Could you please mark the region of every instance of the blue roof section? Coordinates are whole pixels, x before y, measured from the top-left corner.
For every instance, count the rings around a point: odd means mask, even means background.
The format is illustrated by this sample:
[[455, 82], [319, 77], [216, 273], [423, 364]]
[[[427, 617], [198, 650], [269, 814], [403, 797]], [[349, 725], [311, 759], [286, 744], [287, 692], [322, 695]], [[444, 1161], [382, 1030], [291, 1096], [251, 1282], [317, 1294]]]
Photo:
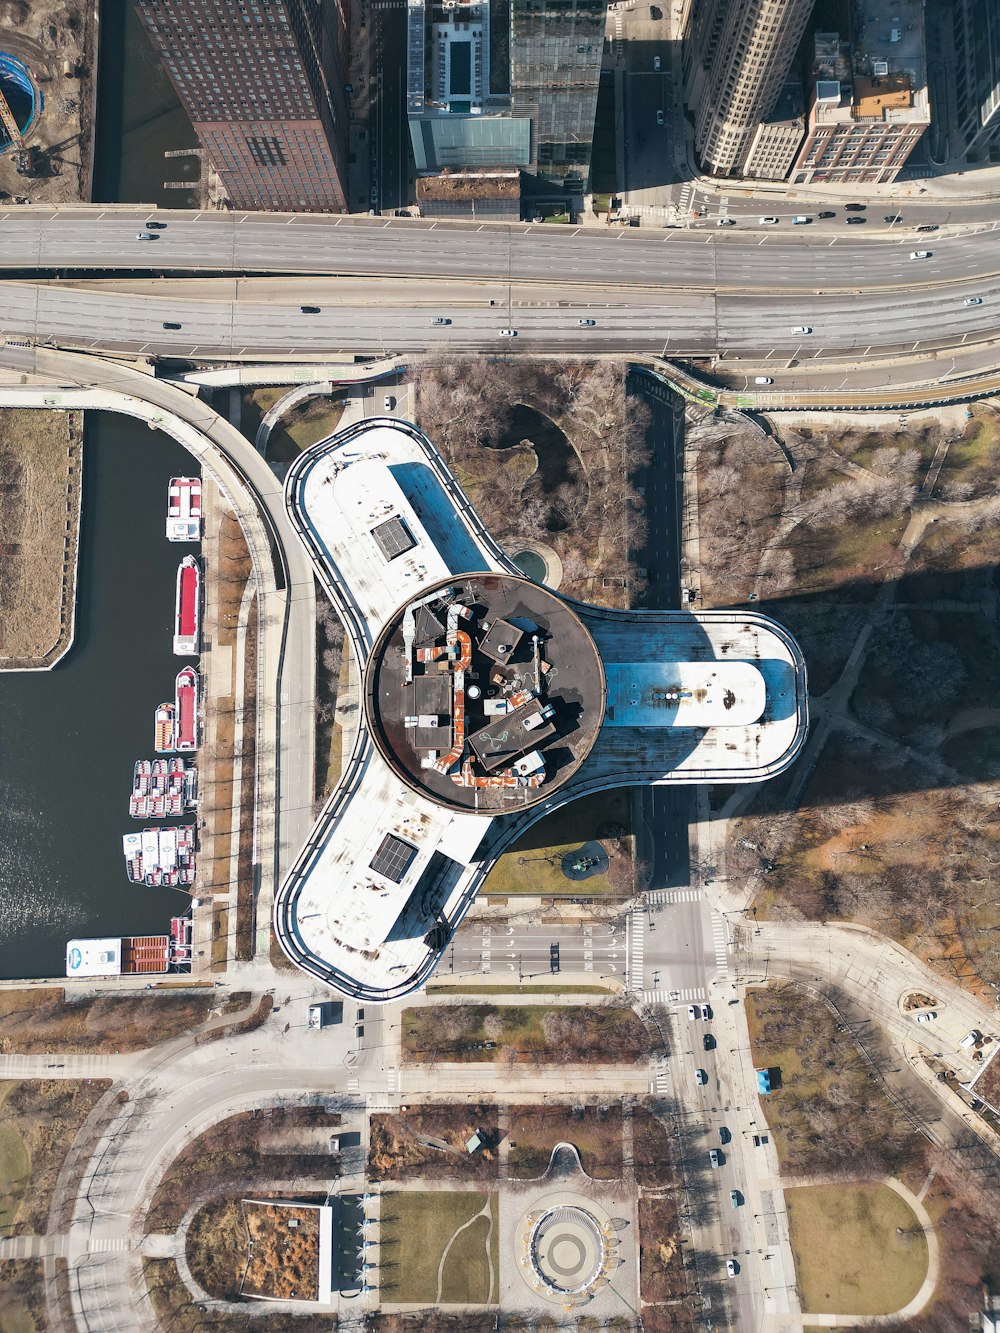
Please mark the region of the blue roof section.
[[409, 121], [411, 139], [417, 171], [432, 172], [447, 168], [504, 167], [526, 167], [530, 164], [531, 123], [529, 118], [470, 115], [440, 115], [435, 116], [411, 117]]
[[767, 1095], [771, 1093], [772, 1089], [769, 1069], [756, 1070], [758, 1090], [762, 1095]]

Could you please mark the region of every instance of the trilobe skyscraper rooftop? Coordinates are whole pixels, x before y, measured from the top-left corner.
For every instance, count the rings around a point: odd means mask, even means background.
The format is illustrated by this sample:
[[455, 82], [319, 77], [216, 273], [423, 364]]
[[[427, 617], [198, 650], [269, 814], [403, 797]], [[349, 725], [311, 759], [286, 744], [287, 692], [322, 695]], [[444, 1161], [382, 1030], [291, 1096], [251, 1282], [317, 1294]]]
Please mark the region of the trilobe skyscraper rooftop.
[[814, 0], [700, 0], [693, 9], [688, 30], [689, 54], [686, 96], [695, 113], [695, 147], [704, 169], [721, 176], [741, 173], [757, 127], [775, 108], [811, 14]]
[[346, 0], [136, 0], [137, 8], [206, 153], [222, 179], [233, 207], [285, 211], [345, 211], [348, 125], [348, 25]]

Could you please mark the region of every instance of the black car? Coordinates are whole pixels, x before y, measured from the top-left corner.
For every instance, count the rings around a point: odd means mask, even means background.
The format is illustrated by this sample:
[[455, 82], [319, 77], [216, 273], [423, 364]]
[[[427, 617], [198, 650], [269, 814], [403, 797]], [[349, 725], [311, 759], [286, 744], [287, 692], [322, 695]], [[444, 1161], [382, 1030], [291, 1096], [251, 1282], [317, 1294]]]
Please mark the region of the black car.
[[836, 211], [822, 211], [817, 214], [820, 219], [828, 219], [836, 217]]
[[156, 230], [162, 230], [166, 229], [167, 225], [166, 223], [158, 221], [148, 221], [145, 225], [147, 229]]
[[710, 1032], [703, 1035], [703, 1047], [705, 1051], [713, 1050], [716, 1046], [716, 1041], [714, 1037]]
[[321, 307], [309, 305], [304, 305], [299, 308], [302, 313], [315, 314], [321, 312]]
[[178, 330], [182, 328], [181, 323], [175, 322], [163, 322], [162, 327], [168, 330]]
[[887, 224], [891, 224], [898, 223], [902, 221], [901, 215], [895, 214], [884, 215], [883, 221]]
[[857, 225], [866, 223], [867, 219], [863, 217], [851, 217], [846, 220], [848, 225]]
[[917, 232], [933, 232], [939, 229], [937, 224], [924, 224], [917, 227]]
[[866, 205], [856, 203], [852, 203], [845, 206], [847, 211], [856, 212], [866, 211]]

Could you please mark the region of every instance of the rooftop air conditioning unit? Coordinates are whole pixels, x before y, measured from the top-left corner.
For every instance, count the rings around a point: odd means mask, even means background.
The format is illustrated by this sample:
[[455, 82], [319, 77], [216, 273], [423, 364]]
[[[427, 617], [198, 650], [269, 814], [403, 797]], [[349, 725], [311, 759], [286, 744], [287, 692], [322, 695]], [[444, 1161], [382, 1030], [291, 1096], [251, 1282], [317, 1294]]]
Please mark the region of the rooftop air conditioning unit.
[[884, 77], [888, 75], [889, 71], [888, 61], [883, 60], [875, 60], [873, 63], [873, 74], [877, 77]]

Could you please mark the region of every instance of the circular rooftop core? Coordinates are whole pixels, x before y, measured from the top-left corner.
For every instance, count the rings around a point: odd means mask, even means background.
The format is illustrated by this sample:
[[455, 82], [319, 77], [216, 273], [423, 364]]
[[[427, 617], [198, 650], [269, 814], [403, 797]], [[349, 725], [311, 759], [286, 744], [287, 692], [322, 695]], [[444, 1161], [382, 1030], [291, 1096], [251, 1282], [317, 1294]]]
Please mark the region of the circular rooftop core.
[[365, 709], [375, 743], [396, 773], [409, 785], [444, 806], [491, 814], [519, 808], [547, 798], [579, 768], [592, 746], [604, 716], [605, 678], [593, 637], [573, 610], [551, 591], [517, 575], [469, 574], [440, 584], [400, 608], [384, 628], [368, 660], [365, 682]]
[[[8, 52], [0, 51], [0, 86], [8, 106], [21, 134], [26, 134], [37, 118], [40, 98], [27, 66], [19, 59]], [[5, 125], [0, 121], [0, 154], [11, 147], [11, 137]]]

